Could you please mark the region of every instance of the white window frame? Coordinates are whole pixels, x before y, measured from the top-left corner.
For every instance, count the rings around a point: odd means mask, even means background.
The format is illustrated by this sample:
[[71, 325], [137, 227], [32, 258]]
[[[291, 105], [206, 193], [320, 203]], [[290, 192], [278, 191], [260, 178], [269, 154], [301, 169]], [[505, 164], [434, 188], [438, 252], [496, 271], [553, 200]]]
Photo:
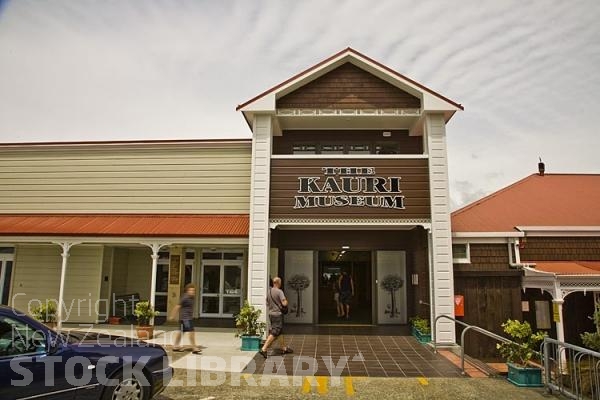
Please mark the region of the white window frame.
[[469, 264], [471, 263], [470, 256], [470, 245], [467, 241], [467, 243], [452, 243], [452, 246], [456, 246], [463, 245], [466, 247], [466, 257], [462, 258], [455, 258], [454, 253], [452, 255], [452, 260], [454, 264]]
[[[225, 249], [206, 250], [201, 252], [200, 281], [200, 294], [198, 297], [198, 313], [200, 317], [207, 318], [233, 318], [234, 314], [222, 313], [223, 308], [224, 298], [240, 298], [240, 307], [243, 305], [245, 289], [244, 274], [244, 269], [246, 261], [246, 252], [242, 249], [231, 249], [227, 248]], [[240, 266], [240, 294], [225, 294], [224, 289], [225, 265]], [[204, 280], [204, 269], [206, 265], [220, 266], [220, 274], [219, 293], [203, 294]], [[219, 298], [219, 313], [206, 313], [202, 312], [203, 300], [207, 297]], [[210, 259], [204, 259], [204, 255], [209, 253], [240, 253], [244, 254], [241, 260]]]
[[6, 271], [7, 263], [10, 262], [11, 264], [11, 276], [10, 280], [11, 280], [8, 284], [9, 295], [12, 287], [12, 280], [15, 274], [15, 251], [14, 246], [8, 246], [0, 245], [0, 247], [13, 247], [13, 253], [0, 253], [0, 262], [2, 267], [0, 273], [0, 305], [5, 292], [3, 291], [6, 278]]

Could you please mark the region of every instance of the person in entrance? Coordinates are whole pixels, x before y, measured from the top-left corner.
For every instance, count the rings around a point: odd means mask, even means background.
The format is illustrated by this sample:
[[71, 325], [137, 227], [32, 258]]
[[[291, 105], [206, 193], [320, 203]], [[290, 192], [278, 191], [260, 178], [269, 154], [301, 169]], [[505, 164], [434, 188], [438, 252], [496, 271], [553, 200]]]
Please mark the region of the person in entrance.
[[193, 324], [193, 307], [196, 289], [194, 285], [190, 283], [185, 286], [184, 293], [181, 297], [178, 305], [173, 310], [171, 314], [171, 319], [175, 321], [179, 314], [180, 327], [180, 331], [176, 332], [175, 334], [173, 351], [184, 351], [180, 345], [182, 334], [188, 334], [192, 345], [192, 352], [195, 354], [200, 354], [201, 350], [199, 346], [197, 346], [195, 339], [195, 332]]
[[281, 337], [283, 330], [283, 317], [282, 308], [287, 306], [288, 302], [283, 291], [281, 289], [281, 278], [275, 277], [273, 280], [273, 286], [268, 289], [268, 293], [266, 301], [270, 325], [269, 331], [269, 335], [263, 346], [259, 352], [264, 358], [267, 358], [267, 350], [276, 339], [280, 339], [280, 346], [282, 354], [293, 353], [293, 350], [284, 344], [283, 337]]
[[352, 277], [346, 271], [342, 271], [342, 274], [339, 279], [338, 284], [340, 292], [339, 299], [342, 306], [342, 312], [341, 317], [346, 317], [346, 319], [350, 319], [350, 302], [354, 294], [354, 285]]

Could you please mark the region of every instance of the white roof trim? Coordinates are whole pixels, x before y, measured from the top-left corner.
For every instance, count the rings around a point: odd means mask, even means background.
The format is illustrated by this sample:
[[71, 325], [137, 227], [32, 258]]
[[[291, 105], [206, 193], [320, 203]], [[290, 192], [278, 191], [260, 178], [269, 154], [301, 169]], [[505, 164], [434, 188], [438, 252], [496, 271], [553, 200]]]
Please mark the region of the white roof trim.
[[523, 237], [526, 235], [522, 232], [516, 232], [512, 231], [510, 232], [452, 232], [452, 237], [459, 238], [508, 238]]
[[427, 91], [411, 82], [391, 73], [381, 66], [363, 57], [350, 49], [346, 49], [327, 61], [299, 75], [295, 78], [284, 84], [269, 91], [263, 95], [252, 100], [242, 107], [238, 109], [243, 112], [275, 112], [276, 100], [278, 96], [288, 94], [336, 68], [344, 63], [349, 62], [384, 80], [421, 99], [421, 109], [431, 111], [460, 111], [459, 107]]
[[600, 226], [516, 226], [515, 228], [522, 232], [527, 234], [527, 236], [555, 236], [559, 235], [570, 236], [595, 236], [600, 235]]

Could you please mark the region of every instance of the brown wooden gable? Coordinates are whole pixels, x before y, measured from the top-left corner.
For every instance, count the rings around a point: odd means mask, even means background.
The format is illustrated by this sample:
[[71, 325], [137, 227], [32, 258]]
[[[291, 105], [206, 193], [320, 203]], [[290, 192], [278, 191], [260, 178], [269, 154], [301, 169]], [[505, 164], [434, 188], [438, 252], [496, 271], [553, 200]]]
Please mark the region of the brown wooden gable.
[[404, 108], [421, 108], [420, 99], [400, 89], [348, 62], [294, 91], [277, 100], [277, 108], [331, 108], [340, 109], [344, 108], [359, 109]]

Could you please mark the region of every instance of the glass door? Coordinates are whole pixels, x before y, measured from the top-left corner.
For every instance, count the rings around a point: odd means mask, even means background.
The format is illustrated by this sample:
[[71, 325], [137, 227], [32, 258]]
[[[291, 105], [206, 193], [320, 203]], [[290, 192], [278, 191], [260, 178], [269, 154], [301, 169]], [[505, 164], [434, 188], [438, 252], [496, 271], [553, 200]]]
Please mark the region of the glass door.
[[214, 251], [203, 253], [201, 278], [200, 315], [203, 317], [232, 317], [239, 312], [241, 306], [243, 285], [242, 287], [242, 272], [244, 253], [239, 251], [221, 252]]
[[13, 257], [14, 248], [10, 247], [0, 248], [0, 304], [5, 305], [9, 305], [10, 285], [13, 267]]

